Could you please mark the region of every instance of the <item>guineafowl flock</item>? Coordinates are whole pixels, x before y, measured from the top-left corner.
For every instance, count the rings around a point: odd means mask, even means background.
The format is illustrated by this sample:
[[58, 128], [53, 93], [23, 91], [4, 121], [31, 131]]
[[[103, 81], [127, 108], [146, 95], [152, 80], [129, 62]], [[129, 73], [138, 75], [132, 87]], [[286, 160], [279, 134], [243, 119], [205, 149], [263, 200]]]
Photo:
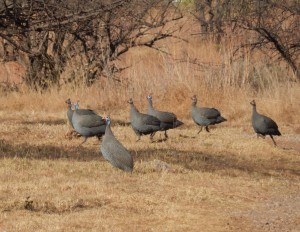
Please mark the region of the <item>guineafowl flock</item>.
[[150, 140], [152, 141], [154, 136], [156, 132], [162, 130], [163, 128], [162, 122], [157, 118], [151, 115], [140, 113], [135, 106], [132, 99], [130, 98], [128, 102], [130, 105], [130, 121], [132, 128], [138, 137], [137, 141], [139, 141], [141, 137], [141, 135], [146, 135], [150, 134]]
[[[110, 117], [108, 115], [105, 119], [98, 115], [95, 111], [88, 109], [79, 109], [78, 101], [74, 103], [74, 111], [72, 108], [72, 103], [70, 99], [67, 99], [66, 102], [68, 106], [67, 111], [67, 116], [70, 124], [76, 132], [80, 134], [85, 139], [82, 143], [86, 142], [87, 138], [95, 136], [100, 140], [104, 136], [101, 143], [100, 150], [104, 158], [108, 161], [115, 167], [127, 172], [133, 172], [134, 162], [131, 154], [114, 135], [110, 127], [111, 121]], [[155, 134], [159, 131], [164, 132], [165, 140], [168, 139], [167, 130], [176, 128], [184, 124], [180, 121], [179, 121], [174, 113], [156, 110], [153, 106], [152, 95], [147, 96], [148, 102], [147, 114], [138, 112], [139, 111], [134, 104], [132, 97], [128, 101], [130, 108], [130, 121], [132, 129], [137, 136], [136, 142], [140, 140], [142, 135], [150, 135], [150, 141], [152, 142]], [[205, 126], [206, 131], [210, 133], [208, 126], [218, 124], [227, 121], [223, 116], [222, 118], [220, 111], [214, 108], [201, 107], [197, 107], [197, 97], [195, 95], [191, 97], [192, 103], [191, 114], [193, 121], [200, 127], [199, 134]], [[275, 146], [277, 145], [273, 137], [274, 135], [280, 136], [281, 134], [275, 121], [268, 117], [258, 113], [256, 109], [256, 102], [254, 100], [249, 103], [253, 106], [252, 117], [252, 125], [257, 137], [265, 137], [266, 135], [270, 136]]]
[[178, 127], [184, 123], [180, 121], [179, 121], [174, 113], [168, 112], [164, 112], [156, 110], [153, 107], [152, 100], [152, 96], [150, 95], [146, 98], [148, 98], [148, 105], [147, 112], [148, 114], [153, 116], [160, 120], [162, 123], [162, 130], [165, 131], [165, 139], [168, 139], [167, 130], [172, 129]]
[[[78, 102], [74, 103], [75, 109], [73, 112], [72, 118], [72, 122], [71, 124], [77, 133], [84, 137], [84, 141], [82, 143], [86, 142], [87, 138], [95, 136], [100, 140], [103, 135], [104, 135], [106, 126], [105, 120], [95, 112], [93, 110], [87, 109], [79, 109]], [[70, 110], [68, 109], [67, 113]]]

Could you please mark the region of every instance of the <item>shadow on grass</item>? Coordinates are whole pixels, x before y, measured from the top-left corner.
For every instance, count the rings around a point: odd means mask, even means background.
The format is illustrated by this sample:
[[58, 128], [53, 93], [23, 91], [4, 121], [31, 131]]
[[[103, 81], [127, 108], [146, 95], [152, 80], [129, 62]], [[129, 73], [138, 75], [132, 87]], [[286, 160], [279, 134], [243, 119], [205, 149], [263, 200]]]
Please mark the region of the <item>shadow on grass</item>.
[[38, 159], [49, 159], [53, 160], [58, 159], [70, 159], [74, 160], [83, 161], [97, 160], [101, 155], [99, 149], [95, 152], [95, 146], [87, 147], [88, 146], [75, 145], [71, 147], [63, 147], [51, 145], [43, 145], [41, 146], [31, 145], [27, 143], [20, 144], [14, 145], [16, 144], [11, 144], [4, 140], [0, 140], [0, 158], [13, 158], [17, 157], [19, 158]]
[[112, 122], [112, 126], [116, 126], [116, 125], [124, 127], [128, 127], [131, 126], [131, 123], [127, 121], [121, 120], [113, 120]]
[[31, 125], [42, 124], [50, 126], [53, 125], [63, 125], [67, 123], [67, 120], [65, 119], [56, 119], [52, 120], [43, 120], [27, 121], [23, 121], [22, 124], [27, 125]]
[[[206, 172], [217, 173], [230, 176], [237, 176], [241, 173], [266, 176], [286, 176], [284, 175], [300, 176], [300, 170], [299, 161], [292, 162], [289, 157], [273, 160], [247, 160], [230, 153], [219, 154], [198, 152], [191, 152], [168, 149], [148, 149], [139, 151], [135, 155], [135, 160], [150, 161], [156, 159], [161, 160], [169, 164], [174, 164], [179, 165], [189, 170], [194, 170]], [[134, 154], [133, 150], [131, 154]]]
[[[300, 176], [299, 162], [295, 161], [291, 161], [288, 157], [275, 160], [246, 160], [233, 154], [226, 153], [222, 154], [180, 151], [172, 149], [146, 149], [148, 150], [130, 151], [134, 158], [135, 162], [146, 161], [151, 161], [155, 159], [160, 160], [172, 165], [179, 165], [189, 170], [195, 170], [204, 172], [221, 173], [222, 175], [237, 176], [239, 172], [250, 174], [268, 176], [282, 176], [287, 175]], [[95, 160], [104, 161], [98, 145], [94, 145], [89, 147], [86, 146], [61, 147], [50, 145], [36, 146], [27, 144], [27, 143], [15, 145], [11, 144], [4, 140], [0, 140], [0, 158], [16, 158], [14, 157], [33, 159], [48, 159], [52, 160], [61, 159], [83, 161], [90, 161]]]

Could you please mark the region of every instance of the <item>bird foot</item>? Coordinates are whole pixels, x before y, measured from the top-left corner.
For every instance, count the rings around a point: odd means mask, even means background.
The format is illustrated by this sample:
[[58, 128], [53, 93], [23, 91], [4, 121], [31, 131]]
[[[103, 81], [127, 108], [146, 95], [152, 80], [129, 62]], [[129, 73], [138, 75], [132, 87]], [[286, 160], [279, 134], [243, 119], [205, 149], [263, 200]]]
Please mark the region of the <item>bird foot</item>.
[[202, 130], [202, 126], [199, 131], [196, 133], [199, 134]]
[[69, 131], [65, 134], [65, 138], [66, 138], [70, 140], [74, 138], [75, 137], [76, 138], [81, 137], [81, 135], [75, 131], [73, 130], [74, 131]]

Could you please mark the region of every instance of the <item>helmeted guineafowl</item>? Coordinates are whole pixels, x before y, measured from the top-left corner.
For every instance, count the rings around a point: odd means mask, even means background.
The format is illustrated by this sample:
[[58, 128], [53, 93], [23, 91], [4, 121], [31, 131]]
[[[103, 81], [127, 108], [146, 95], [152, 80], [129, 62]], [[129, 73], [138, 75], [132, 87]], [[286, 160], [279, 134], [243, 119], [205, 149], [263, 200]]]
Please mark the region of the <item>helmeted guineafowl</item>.
[[111, 129], [110, 124], [110, 118], [108, 115], [106, 118], [106, 125], [105, 134], [103, 138], [103, 140], [101, 144], [100, 149], [104, 158], [112, 164], [113, 166], [128, 172], [132, 172], [134, 164], [132, 156], [129, 152], [115, 137]]
[[180, 121], [179, 121], [174, 113], [168, 112], [159, 111], [154, 109], [152, 101], [152, 96], [150, 95], [149, 94], [147, 98], [148, 100], [148, 104], [147, 113], [159, 119], [162, 123], [162, 130], [166, 131], [165, 132], [165, 138], [168, 138], [167, 131], [168, 129], [172, 129], [180, 126], [184, 123]]
[[92, 110], [88, 109], [78, 109], [78, 104], [77, 102], [74, 104], [75, 108], [72, 118], [72, 123], [76, 132], [77, 132], [84, 137], [84, 141], [82, 143], [86, 142], [87, 138], [95, 136], [100, 140], [103, 135], [104, 135], [106, 126], [105, 121], [102, 117]]
[[200, 107], [195, 106], [197, 105], [197, 98], [195, 94], [191, 99], [192, 99], [192, 108], [191, 112], [192, 114], [192, 118], [196, 124], [200, 126], [200, 131], [199, 129], [198, 134], [201, 132], [203, 127], [205, 127], [206, 131], [209, 132], [209, 130], [208, 126], [211, 125], [218, 124], [222, 122], [227, 121], [224, 117], [223, 118], [218, 110], [214, 108]]
[[72, 108], [72, 104], [70, 98], [69, 98], [64, 102], [66, 102], [68, 106], [67, 113], [67, 117], [71, 126], [73, 127], [71, 128], [74, 128], [72, 122], [72, 118], [74, 109], [73, 111]]
[[281, 136], [281, 134], [275, 121], [274, 121], [270, 118], [266, 116], [259, 114], [256, 109], [256, 104], [255, 100], [253, 100], [249, 103], [251, 104], [253, 109], [252, 114], [252, 125], [254, 130], [257, 134], [257, 138], [258, 137], [260, 136], [264, 138], [266, 135], [270, 135], [271, 139], [276, 147], [276, 143], [273, 137], [273, 135]]
[[155, 117], [147, 114], [140, 113], [136, 108], [134, 104], [132, 99], [130, 98], [128, 102], [129, 103], [131, 108], [130, 113], [130, 117], [131, 125], [134, 131], [138, 137], [137, 141], [139, 141], [141, 136], [142, 135], [146, 135], [150, 134], [150, 139], [152, 142], [154, 136], [157, 131], [162, 130], [161, 121]]

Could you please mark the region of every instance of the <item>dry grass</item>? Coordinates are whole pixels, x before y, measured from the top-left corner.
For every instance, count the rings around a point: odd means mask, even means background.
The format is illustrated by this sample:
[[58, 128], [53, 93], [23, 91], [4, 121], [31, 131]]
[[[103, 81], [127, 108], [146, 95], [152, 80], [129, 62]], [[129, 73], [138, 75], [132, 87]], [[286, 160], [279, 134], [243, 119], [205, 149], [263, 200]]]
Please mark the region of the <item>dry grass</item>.
[[[269, 67], [262, 59], [246, 57], [244, 61], [229, 63], [229, 55], [232, 50], [230, 43], [225, 47], [200, 42], [196, 39], [188, 44], [163, 45], [165, 49], [179, 59], [197, 58], [205, 67], [183, 62], [177, 62], [162, 53], [145, 50], [135, 50], [127, 55], [123, 65], [133, 66], [123, 74], [122, 82], [117, 84], [103, 79], [89, 89], [64, 87], [61, 91], [53, 90], [43, 94], [33, 93], [25, 89], [20, 92], [1, 93], [0, 106], [0, 231], [208, 231], [300, 231], [300, 219], [300, 135], [300, 87], [298, 83], [286, 81], [289, 72], [284, 73], [280, 67]], [[66, 108], [64, 99], [80, 99], [80, 107], [96, 109], [101, 115], [110, 114], [113, 121], [113, 130], [118, 139], [134, 154], [135, 168], [131, 175], [115, 169], [103, 159], [99, 150], [99, 143], [94, 137], [80, 147], [81, 138], [71, 138], [65, 135], [70, 129], [66, 122]], [[135, 143], [135, 136], [129, 125], [129, 107], [125, 102], [132, 96], [138, 108], [145, 112], [147, 93], [153, 93], [155, 108], [175, 112], [186, 125], [169, 132], [170, 139], [164, 142], [149, 143], [149, 138], [143, 137], [141, 142]], [[190, 117], [190, 95], [197, 94], [201, 105], [219, 108], [228, 121], [211, 130], [210, 134], [203, 132], [196, 136], [197, 129]], [[283, 136], [276, 139], [279, 146], [274, 148], [270, 139], [256, 139], [250, 124], [251, 108], [249, 103], [254, 97], [257, 102], [259, 111], [272, 117], [278, 124]], [[156, 135], [156, 140], [160, 139], [163, 135]], [[65, 76], [70, 75], [67, 70]]]
[[[65, 134], [69, 129], [62, 112], [50, 115], [44, 112], [34, 113], [21, 113], [7, 117], [7, 113], [1, 113], [0, 144], [1, 161], [0, 166], [0, 204], [0, 229], [4, 231], [167, 231], [178, 231], [183, 229], [190, 231], [228, 231], [266, 231], [299, 230], [299, 202], [300, 174], [299, 135], [291, 134], [277, 139], [279, 145], [276, 149], [269, 140], [257, 139], [249, 128], [221, 126], [209, 133], [203, 133], [196, 136], [197, 129], [190, 123], [177, 130], [169, 131], [170, 139], [165, 142], [149, 143], [149, 138], [144, 137], [140, 142], [136, 143], [133, 131], [123, 122], [114, 123], [113, 130], [118, 138], [133, 154], [135, 162], [135, 170], [131, 175], [115, 169], [103, 159], [99, 151], [99, 144], [96, 138], [91, 138], [84, 146], [78, 146], [82, 138], [66, 139]], [[156, 135], [157, 141], [163, 135]]]

